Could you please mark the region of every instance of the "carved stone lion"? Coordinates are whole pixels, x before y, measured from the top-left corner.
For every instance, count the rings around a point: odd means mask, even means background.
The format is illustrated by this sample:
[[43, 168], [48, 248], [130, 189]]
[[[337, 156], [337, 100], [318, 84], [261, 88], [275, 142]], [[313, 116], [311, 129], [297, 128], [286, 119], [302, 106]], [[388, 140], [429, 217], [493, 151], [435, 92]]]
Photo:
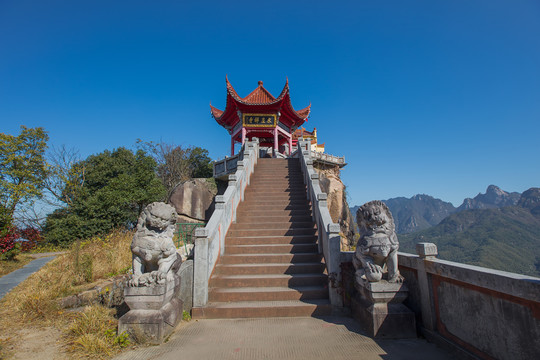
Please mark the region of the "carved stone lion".
[[[353, 259], [353, 264], [356, 270], [355, 278], [357, 282], [367, 281], [372, 282], [377, 282], [383, 279], [383, 273], [388, 282], [403, 282], [403, 278], [400, 274], [398, 268], [398, 258], [397, 254], [399, 246], [397, 235], [396, 236], [394, 221], [390, 211], [384, 203], [376, 200], [367, 203], [360, 207], [357, 212], [357, 221], [359, 228], [360, 236]], [[386, 269], [388, 274], [384, 274]]]
[[143, 211], [138, 220], [137, 229], [132, 242], [131, 247], [133, 258], [133, 274], [128, 282], [128, 286], [150, 286], [154, 284], [163, 284], [167, 281], [173, 280], [174, 273], [178, 270], [182, 262], [181, 257], [177, 255], [176, 248], [173, 242], [173, 237], [177, 215], [174, 207], [164, 203], [154, 202], [146, 207]]

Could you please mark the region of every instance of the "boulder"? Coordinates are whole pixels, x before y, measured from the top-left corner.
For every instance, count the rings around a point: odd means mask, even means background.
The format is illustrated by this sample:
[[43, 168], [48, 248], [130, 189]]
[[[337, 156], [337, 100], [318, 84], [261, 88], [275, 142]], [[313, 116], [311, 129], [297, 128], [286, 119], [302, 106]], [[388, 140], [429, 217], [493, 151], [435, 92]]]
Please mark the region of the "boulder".
[[354, 243], [354, 220], [349, 208], [346, 198], [345, 186], [340, 178], [340, 170], [338, 166], [334, 166], [336, 167], [314, 168], [319, 174], [319, 181], [322, 191], [328, 194], [327, 200], [329, 212], [333, 222], [340, 224], [341, 232], [341, 250], [349, 250]]
[[177, 214], [178, 212], [180, 222], [204, 222], [209, 220], [214, 208], [214, 199], [218, 191], [216, 184], [214, 179], [196, 178], [184, 182], [176, 187], [173, 191], [169, 199], [168, 203], [175, 207]]

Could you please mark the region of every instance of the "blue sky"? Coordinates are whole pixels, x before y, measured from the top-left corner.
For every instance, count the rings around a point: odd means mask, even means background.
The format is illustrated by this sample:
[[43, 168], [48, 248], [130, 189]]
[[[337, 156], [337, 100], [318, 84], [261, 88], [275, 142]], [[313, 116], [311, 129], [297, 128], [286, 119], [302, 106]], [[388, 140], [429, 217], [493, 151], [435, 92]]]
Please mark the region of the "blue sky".
[[206, 147], [215, 160], [228, 154], [230, 136], [211, 118], [208, 103], [225, 108], [225, 73], [241, 96], [247, 95], [263, 79], [265, 87], [277, 96], [288, 76], [294, 106], [301, 109], [312, 102], [312, 112], [306, 128], [316, 127], [328, 153], [345, 156], [348, 163], [342, 174], [352, 206], [371, 200], [425, 193], [459, 205], [464, 197], [472, 197], [493, 183], [508, 191], [521, 192], [540, 183], [540, 1], [522, 1], [290, 1], [256, 2], [250, 1], [196, 2], [178, 1], [50, 1], [0, 0], [0, 132], [17, 134], [20, 125], [45, 127], [53, 145], [78, 148], [82, 157], [121, 146], [133, 147], [137, 138]]

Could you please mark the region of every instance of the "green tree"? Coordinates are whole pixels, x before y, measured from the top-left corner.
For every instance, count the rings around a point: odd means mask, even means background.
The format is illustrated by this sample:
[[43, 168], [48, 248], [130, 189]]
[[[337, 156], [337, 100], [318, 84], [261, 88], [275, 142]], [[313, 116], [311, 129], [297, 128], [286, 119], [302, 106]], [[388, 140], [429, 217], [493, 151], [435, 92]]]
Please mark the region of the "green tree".
[[144, 151], [140, 150], [135, 153], [125, 148], [119, 148], [113, 151], [106, 151], [89, 157], [80, 163], [74, 164], [78, 169], [85, 168], [84, 172], [77, 172], [80, 176], [84, 176], [84, 181], [76, 196], [70, 198], [70, 204], [63, 208], [56, 210], [47, 217], [44, 231], [46, 240], [52, 243], [61, 245], [68, 244], [77, 239], [82, 239], [108, 232], [114, 228], [122, 227], [129, 228], [135, 225], [139, 214], [148, 203], [165, 200], [166, 191], [160, 180], [156, 175], [156, 163], [151, 156], [146, 155]]
[[192, 178], [207, 178], [212, 177], [213, 173], [212, 161], [208, 155], [208, 150], [198, 147], [184, 147], [177, 145], [169, 144], [162, 142], [157, 143], [151, 142], [144, 142], [138, 138], [137, 143], [139, 147], [147, 152], [153, 157], [157, 164], [157, 174], [160, 179], [167, 190], [167, 200], [176, 186]]
[[0, 231], [2, 231], [13, 222], [13, 218], [17, 207], [23, 203], [32, 201], [42, 196], [42, 192], [47, 172], [47, 167], [45, 159], [45, 151], [47, 147], [48, 136], [42, 127], [34, 128], [28, 128], [21, 125], [21, 133], [17, 136], [0, 133]]
[[193, 178], [208, 178], [213, 176], [213, 167], [211, 158], [209, 156], [208, 150], [198, 147], [192, 147], [189, 156], [189, 162]]

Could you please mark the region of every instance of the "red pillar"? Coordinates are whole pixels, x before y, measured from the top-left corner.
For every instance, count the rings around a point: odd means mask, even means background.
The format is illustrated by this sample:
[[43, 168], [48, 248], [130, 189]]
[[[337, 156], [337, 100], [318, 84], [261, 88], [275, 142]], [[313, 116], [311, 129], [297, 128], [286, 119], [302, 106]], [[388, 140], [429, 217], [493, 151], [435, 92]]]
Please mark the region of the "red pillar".
[[278, 132], [277, 128], [278, 127], [274, 128], [274, 154], [277, 158], [277, 153], [279, 148], [278, 141]]
[[234, 154], [234, 138], [235, 137], [231, 136], [231, 156], [235, 155]]

